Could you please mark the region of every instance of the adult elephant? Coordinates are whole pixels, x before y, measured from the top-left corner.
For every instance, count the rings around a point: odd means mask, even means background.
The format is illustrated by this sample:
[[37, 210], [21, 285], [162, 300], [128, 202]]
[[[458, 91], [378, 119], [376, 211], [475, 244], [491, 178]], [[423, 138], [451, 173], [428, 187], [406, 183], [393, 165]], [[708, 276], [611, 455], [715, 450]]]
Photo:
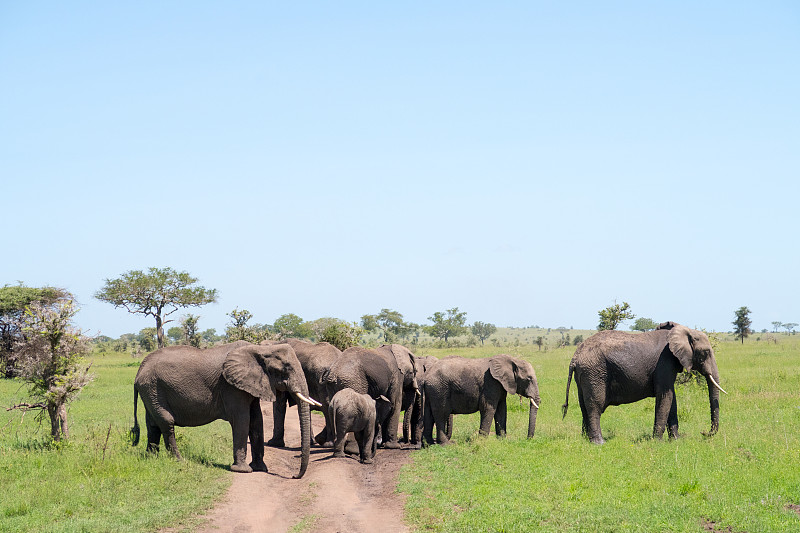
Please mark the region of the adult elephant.
[[530, 400], [528, 439], [534, 436], [536, 421], [540, 399], [538, 385], [534, 369], [528, 361], [504, 353], [490, 358], [472, 359], [455, 356], [450, 356], [439, 361], [426, 373], [423, 386], [424, 406], [424, 442], [433, 444], [433, 425], [437, 428], [437, 444], [446, 444], [450, 441], [445, 428], [451, 414], [468, 414], [480, 411], [480, 434], [488, 435], [492, 419], [495, 419], [495, 431], [498, 436], [506, 436], [507, 409], [506, 400], [508, 394], [518, 394]]
[[380, 355], [394, 371], [397, 384], [401, 391], [399, 397], [390, 399], [393, 405], [393, 409], [387, 423], [383, 425], [381, 438], [384, 447], [393, 448], [399, 447], [398, 429], [401, 412], [407, 409], [404, 400], [409, 397], [417, 398], [421, 396], [417, 378], [418, 366], [414, 354], [404, 346], [399, 344], [385, 344], [373, 350]]
[[[309, 396], [321, 405], [312, 405], [311, 409], [323, 411], [327, 419], [327, 409], [323, 409], [322, 404], [325, 400], [325, 393], [323, 383], [323, 376], [343, 352], [328, 342], [313, 343], [299, 339], [291, 338], [284, 341], [262, 341], [263, 346], [282, 343], [288, 344], [293, 348], [300, 363], [308, 386]], [[285, 446], [284, 437], [285, 419], [287, 404], [294, 404], [290, 394], [283, 392], [278, 392], [273, 403], [273, 435], [267, 442], [267, 446], [280, 447]], [[328, 425], [314, 438], [320, 444], [333, 440], [333, 436], [328, 436]]]
[[570, 384], [574, 373], [582, 416], [582, 431], [594, 444], [604, 443], [599, 418], [608, 406], [635, 402], [648, 397], [656, 397], [653, 437], [661, 439], [667, 425], [670, 438], [678, 437], [677, 406], [674, 385], [678, 373], [682, 370], [697, 370], [707, 378], [711, 416], [710, 436], [717, 432], [719, 424], [719, 391], [726, 392], [719, 386], [719, 375], [713, 349], [706, 334], [673, 322], [665, 322], [655, 330], [643, 333], [629, 333], [617, 331], [601, 331], [579, 345], [570, 363], [565, 402], [562, 407], [563, 417], [567, 414]]
[[[404, 412], [402, 429], [403, 435], [399, 442], [409, 443], [417, 447], [421, 445], [424, 426], [423, 393], [425, 377], [427, 373], [438, 360], [435, 356], [422, 356], [420, 357], [415, 357], [415, 363], [417, 370], [416, 378], [419, 386], [419, 394], [412, 391], [408, 392], [404, 390], [402, 404], [402, 408]], [[452, 437], [452, 429], [453, 415], [451, 414], [448, 420], [445, 431], [448, 438]]]
[[[157, 452], [162, 435], [168, 449], [180, 460], [180, 455], [176, 445], [174, 426], [201, 426], [218, 419], [226, 420], [231, 424], [233, 440], [233, 463], [230, 470], [237, 472], [268, 471], [263, 459], [264, 451], [263, 421], [259, 400], [273, 401], [278, 390], [290, 393], [298, 400], [302, 442], [301, 467], [296, 479], [302, 477], [307, 468], [310, 451], [310, 416], [308, 390], [301, 366], [290, 345], [260, 346], [241, 341], [235, 343], [204, 350], [188, 346], [176, 346], [159, 349], [143, 359], [134, 382], [134, 426], [132, 430], [135, 445], [139, 442], [139, 428], [137, 414], [137, 398], [140, 393], [146, 411], [145, 420], [148, 436], [148, 450]], [[252, 463], [246, 464], [246, 448], [249, 437], [251, 447]]]
[[[386, 419], [378, 421], [382, 428], [387, 424], [391, 425], [391, 420], [395, 420], [394, 433], [388, 432], [394, 440], [384, 440], [383, 447], [394, 448], [400, 447], [397, 441], [397, 422], [399, 418], [399, 412], [395, 413], [399, 407], [402, 397], [402, 383], [396, 365], [392, 366], [387, 362], [387, 358], [376, 351], [360, 347], [352, 347], [345, 350], [329, 369], [323, 378], [323, 382], [325, 389], [325, 398], [323, 402], [323, 408], [326, 413], [326, 427], [333, 428], [333, 424], [328, 409], [333, 396], [339, 391], [349, 387], [359, 394], [366, 394], [375, 399], [382, 395], [389, 399], [391, 406]], [[323, 445], [327, 447], [333, 447], [333, 441], [326, 441]], [[333, 437], [332, 432], [328, 431], [328, 436]]]

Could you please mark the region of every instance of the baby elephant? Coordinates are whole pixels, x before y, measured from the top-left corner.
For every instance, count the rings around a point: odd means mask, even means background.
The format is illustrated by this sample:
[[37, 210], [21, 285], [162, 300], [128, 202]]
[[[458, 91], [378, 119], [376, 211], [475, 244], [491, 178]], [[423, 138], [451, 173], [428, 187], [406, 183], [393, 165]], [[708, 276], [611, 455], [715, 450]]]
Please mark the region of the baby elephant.
[[361, 394], [349, 388], [344, 388], [334, 395], [329, 406], [329, 413], [333, 426], [333, 433], [335, 437], [333, 457], [344, 457], [345, 438], [348, 432], [353, 432], [359, 448], [360, 462], [367, 464], [372, 463], [376, 448], [376, 434], [379, 426], [390, 413], [392, 405], [390, 401], [382, 395], [375, 400], [367, 394]]

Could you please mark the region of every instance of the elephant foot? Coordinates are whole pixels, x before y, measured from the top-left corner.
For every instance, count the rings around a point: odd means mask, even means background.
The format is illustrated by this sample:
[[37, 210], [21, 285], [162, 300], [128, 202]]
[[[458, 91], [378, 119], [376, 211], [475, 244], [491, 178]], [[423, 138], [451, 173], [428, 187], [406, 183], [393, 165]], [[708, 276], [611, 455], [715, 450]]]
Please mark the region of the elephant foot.
[[590, 439], [590, 442], [594, 444], [601, 445], [605, 443], [605, 440], [601, 437], [596, 437], [598, 438], [594, 438]]
[[269, 440], [266, 443], [267, 446], [272, 447], [282, 448], [285, 447], [285, 442], [283, 438], [278, 438], [274, 437]]
[[333, 452], [333, 457], [345, 457], [345, 455], [344, 451], [341, 451], [337, 450]]
[[259, 472], [268, 472], [267, 465], [262, 461], [255, 461], [250, 463], [250, 468], [251, 466], [252, 471]]
[[360, 463], [361, 462], [363, 464], [373, 464], [373, 459], [371, 458], [364, 458], [366, 459], [361, 459]]
[[319, 446], [323, 447], [327, 447], [328, 442], [332, 442], [326, 439], [327, 435], [327, 431], [328, 430], [324, 429], [314, 437], [314, 442], [316, 442]]
[[253, 472], [253, 468], [252, 468], [248, 465], [244, 465], [233, 463], [230, 468], [232, 472], [243, 473], [249, 473]]
[[398, 449], [401, 447], [399, 442], [395, 441], [391, 441], [383, 443], [382, 443], [381, 447], [387, 449]]

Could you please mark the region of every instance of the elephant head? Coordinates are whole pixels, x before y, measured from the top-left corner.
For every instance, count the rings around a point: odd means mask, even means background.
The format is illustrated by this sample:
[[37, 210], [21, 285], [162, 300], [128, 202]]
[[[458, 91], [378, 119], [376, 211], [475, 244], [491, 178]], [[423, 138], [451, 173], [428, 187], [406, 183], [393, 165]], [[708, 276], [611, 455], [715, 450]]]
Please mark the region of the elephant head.
[[275, 391], [287, 392], [293, 395], [297, 401], [301, 432], [301, 469], [297, 478], [302, 477], [307, 468], [310, 452], [310, 437], [311, 425], [309, 404], [319, 404], [308, 397], [308, 389], [302, 368], [292, 347], [287, 344], [277, 344], [273, 345], [248, 345], [237, 348], [229, 352], [223, 364], [223, 376], [229, 384], [265, 401], [275, 401]]
[[381, 345], [380, 350], [388, 351], [394, 358], [403, 376], [403, 389], [408, 390], [412, 389], [415, 391], [419, 391], [418, 383], [416, 379], [417, 369], [414, 354], [404, 346], [397, 344]]
[[536, 421], [540, 400], [537, 379], [532, 365], [527, 361], [504, 354], [500, 354], [490, 359], [489, 369], [493, 378], [500, 382], [508, 394], [517, 394], [529, 398], [530, 402], [528, 438], [534, 437]]
[[682, 325], [674, 324], [670, 331], [668, 338], [669, 351], [675, 356], [686, 371], [696, 370], [706, 377], [708, 387], [711, 415], [711, 431], [707, 434], [712, 435], [717, 432], [719, 423], [719, 392], [727, 393], [719, 384], [719, 374], [713, 350], [708, 337], [704, 332], [688, 328]]

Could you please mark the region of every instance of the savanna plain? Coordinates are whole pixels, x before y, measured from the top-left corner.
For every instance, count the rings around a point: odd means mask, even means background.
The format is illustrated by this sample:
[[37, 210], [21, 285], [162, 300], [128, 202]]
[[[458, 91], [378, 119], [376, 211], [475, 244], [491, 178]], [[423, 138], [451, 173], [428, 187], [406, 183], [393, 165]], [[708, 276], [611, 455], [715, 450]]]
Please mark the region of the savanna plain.
[[[800, 336], [776, 335], [760, 340], [750, 337], [744, 344], [724, 339], [715, 351], [723, 386], [729, 394], [720, 398], [720, 431], [711, 438], [701, 434], [711, 427], [706, 383], [690, 379], [676, 386], [681, 439], [652, 440], [654, 399], [608, 409], [602, 419], [606, 445], [596, 447], [581, 436], [581, 417], [574, 383], [567, 417], [562, 420], [568, 365], [576, 346], [544, 350], [508, 333], [505, 344], [455, 348], [411, 347], [417, 355], [483, 357], [506, 353], [528, 359], [536, 369], [541, 397], [535, 438], [527, 439], [528, 405], [511, 395], [508, 402], [508, 438], [478, 436], [478, 414], [455, 416], [453, 445], [410, 451], [411, 461], [401, 472], [397, 488], [406, 497], [405, 520], [411, 531], [570, 531], [781, 532], [800, 530]], [[145, 453], [143, 444], [132, 448], [127, 434], [132, 423], [132, 383], [141, 358], [111, 352], [91, 354], [95, 379], [70, 407], [70, 440], [56, 444], [47, 439], [47, 422], [4, 408], [25, 400], [25, 390], [20, 382], [0, 379], [0, 532], [153, 531], [178, 524], [190, 530], [201, 515], [223, 496], [235, 474], [229, 473], [231, 443], [230, 426], [222, 421], [198, 428], [179, 428], [176, 434], [184, 461], [174, 461], [166, 452], [154, 457]]]

